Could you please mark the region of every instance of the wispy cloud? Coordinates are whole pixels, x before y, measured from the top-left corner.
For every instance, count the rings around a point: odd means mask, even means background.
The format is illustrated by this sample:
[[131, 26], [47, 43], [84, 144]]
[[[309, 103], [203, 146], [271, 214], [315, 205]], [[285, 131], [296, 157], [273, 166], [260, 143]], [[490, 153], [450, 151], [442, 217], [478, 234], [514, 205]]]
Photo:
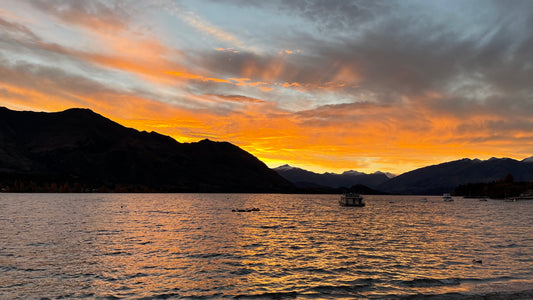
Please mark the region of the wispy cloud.
[[127, 29], [130, 17], [125, 5], [121, 2], [88, 1], [78, 0], [53, 0], [47, 1], [39, 0], [29, 1], [29, 3], [46, 13], [60, 19], [66, 23], [83, 27], [90, 30], [94, 30], [100, 32], [116, 33]]
[[233, 34], [222, 29], [214, 25], [204, 18], [193, 11], [188, 9], [183, 5], [179, 5], [175, 2], [171, 0], [158, 0], [154, 2], [165, 9], [174, 16], [182, 20], [190, 26], [202, 33], [228, 44], [232, 48], [236, 48], [256, 52], [258, 49], [246, 43]]
[[241, 103], [264, 103], [265, 101], [256, 98], [239, 95], [222, 95], [210, 94], [206, 94], [206, 96], [211, 96], [225, 101], [229, 101]]

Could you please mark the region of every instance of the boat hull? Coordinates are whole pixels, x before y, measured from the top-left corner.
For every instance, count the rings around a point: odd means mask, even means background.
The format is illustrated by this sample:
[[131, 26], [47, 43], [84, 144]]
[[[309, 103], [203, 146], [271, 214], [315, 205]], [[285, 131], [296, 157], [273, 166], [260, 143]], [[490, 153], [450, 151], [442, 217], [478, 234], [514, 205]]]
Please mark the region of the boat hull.
[[358, 204], [352, 204], [340, 203], [341, 206], [350, 207], [363, 207], [367, 204], [364, 203]]
[[450, 194], [449, 193], [445, 193], [444, 195], [443, 193], [443, 201], [446, 202], [452, 202], [454, 201]]

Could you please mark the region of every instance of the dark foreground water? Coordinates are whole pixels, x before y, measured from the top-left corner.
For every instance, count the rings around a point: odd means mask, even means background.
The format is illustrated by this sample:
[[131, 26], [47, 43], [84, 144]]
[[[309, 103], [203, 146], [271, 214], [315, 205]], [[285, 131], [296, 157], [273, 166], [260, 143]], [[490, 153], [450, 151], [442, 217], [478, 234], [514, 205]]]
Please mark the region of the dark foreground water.
[[[423, 297], [460, 298], [478, 296], [497, 298], [533, 298], [532, 292], [519, 292], [533, 288], [533, 201], [509, 202], [456, 198], [455, 202], [445, 203], [438, 197], [428, 197], [428, 203], [415, 196], [366, 196], [367, 206], [363, 208], [340, 207], [335, 195], [203, 194], [0, 194], [0, 299], [81, 298], [127, 299], [222, 298], [376, 298]], [[259, 212], [232, 212], [232, 209], [259, 207]]]

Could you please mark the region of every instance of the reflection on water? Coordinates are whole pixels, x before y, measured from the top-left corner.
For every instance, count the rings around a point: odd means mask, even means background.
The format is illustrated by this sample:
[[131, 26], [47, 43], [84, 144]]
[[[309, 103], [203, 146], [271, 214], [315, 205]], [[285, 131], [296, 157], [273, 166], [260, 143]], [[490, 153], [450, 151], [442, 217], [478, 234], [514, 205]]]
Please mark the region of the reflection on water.
[[[499, 201], [480, 202], [472, 199], [458, 199], [454, 202], [444, 204], [439, 197], [428, 197], [428, 203], [415, 196], [367, 196], [365, 208], [339, 207], [336, 195], [192, 194], [0, 194], [0, 298], [117, 297], [131, 298], [154, 297], [171, 298], [194, 297], [228, 297], [262, 295], [268, 297], [386, 297], [417, 294], [484, 293], [499, 290], [519, 290], [531, 287], [533, 277], [533, 202], [506, 203]], [[232, 212], [232, 209], [259, 207], [259, 212]], [[482, 264], [472, 263], [473, 259], [482, 260]]]

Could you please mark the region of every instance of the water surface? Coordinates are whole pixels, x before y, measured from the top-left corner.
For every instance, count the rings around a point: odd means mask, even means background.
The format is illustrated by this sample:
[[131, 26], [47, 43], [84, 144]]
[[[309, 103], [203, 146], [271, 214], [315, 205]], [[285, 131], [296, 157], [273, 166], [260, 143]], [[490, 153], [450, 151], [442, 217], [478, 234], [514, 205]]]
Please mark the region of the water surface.
[[[217, 194], [0, 194], [0, 298], [130, 298], [238, 298], [242, 297], [277, 298], [393, 298], [412, 295], [466, 295], [521, 291], [533, 287], [533, 201], [509, 202], [456, 198], [454, 202], [445, 203], [438, 197], [427, 197], [429, 202], [421, 202], [418, 196], [366, 196], [367, 207], [361, 208], [339, 207], [337, 195]], [[259, 212], [231, 212], [235, 209], [259, 207]]]

